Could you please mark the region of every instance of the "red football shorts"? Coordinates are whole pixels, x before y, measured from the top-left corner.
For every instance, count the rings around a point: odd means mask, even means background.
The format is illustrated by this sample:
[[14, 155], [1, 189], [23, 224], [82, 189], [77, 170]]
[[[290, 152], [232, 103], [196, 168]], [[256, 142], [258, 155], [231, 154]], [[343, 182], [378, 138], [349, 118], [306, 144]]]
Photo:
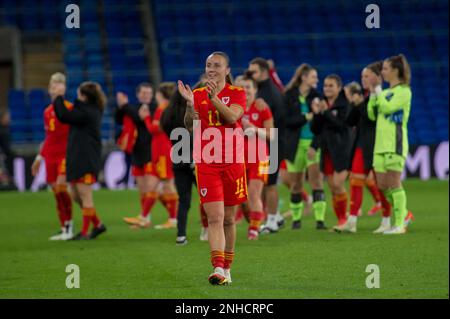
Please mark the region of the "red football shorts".
[[169, 157], [165, 155], [159, 155], [153, 163], [153, 171], [154, 175], [160, 179], [170, 179], [174, 178], [173, 167], [172, 163], [170, 159], [170, 155]]
[[132, 175], [135, 177], [140, 177], [148, 175], [154, 175], [153, 164], [150, 160], [150, 162], [148, 162], [142, 166], [137, 166], [133, 165], [132, 168]]
[[358, 147], [355, 150], [355, 152], [352, 161], [351, 173], [361, 174], [365, 174], [367, 175], [370, 171], [371, 170], [366, 170], [364, 166], [364, 161], [362, 148]]
[[246, 177], [248, 181], [253, 180], [260, 180], [264, 182], [264, 184], [267, 184], [268, 178], [268, 174], [269, 162], [267, 161], [261, 161], [257, 163], [246, 163], [245, 167], [246, 169]]
[[225, 206], [233, 206], [241, 204], [247, 200], [247, 184], [245, 172], [245, 165], [242, 163], [235, 163], [227, 165], [219, 164], [221, 165], [207, 164], [201, 163], [196, 165], [196, 170], [197, 186], [201, 204], [205, 203], [219, 201], [223, 201]]
[[58, 176], [62, 176], [66, 175], [66, 162], [65, 158], [64, 158], [54, 161], [45, 161], [46, 171], [46, 179], [48, 184], [51, 184], [56, 182]]

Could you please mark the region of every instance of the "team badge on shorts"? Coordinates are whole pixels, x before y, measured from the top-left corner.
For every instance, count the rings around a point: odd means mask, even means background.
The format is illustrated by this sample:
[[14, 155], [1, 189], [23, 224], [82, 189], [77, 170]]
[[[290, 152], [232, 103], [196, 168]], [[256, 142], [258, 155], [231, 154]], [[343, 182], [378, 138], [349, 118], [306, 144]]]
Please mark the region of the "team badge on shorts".
[[207, 188], [202, 188], [200, 191], [201, 194], [204, 198], [206, 196], [207, 192]]
[[222, 97], [222, 102], [227, 105], [228, 105], [229, 101], [230, 101], [230, 97]]

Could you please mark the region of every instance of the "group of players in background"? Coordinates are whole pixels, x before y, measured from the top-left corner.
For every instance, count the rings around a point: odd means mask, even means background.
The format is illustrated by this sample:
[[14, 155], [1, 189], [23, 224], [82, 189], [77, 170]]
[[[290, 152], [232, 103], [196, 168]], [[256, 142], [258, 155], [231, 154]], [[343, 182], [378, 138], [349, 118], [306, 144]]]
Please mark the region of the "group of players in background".
[[[406, 194], [400, 181], [408, 150], [407, 124], [411, 106], [410, 69], [405, 56], [399, 55], [371, 63], [361, 71], [361, 84], [354, 82], [344, 85], [339, 75], [331, 74], [324, 77], [322, 93], [318, 91], [319, 76], [316, 68], [308, 64], [299, 65], [286, 88], [280, 81], [272, 61], [258, 58], [252, 60], [244, 74], [232, 79], [229, 58], [224, 52], [214, 52], [206, 59], [205, 72], [193, 90], [183, 83], [164, 82], [157, 87], [155, 97], [157, 107], [153, 109], [153, 86], [142, 82], [136, 89], [138, 105], [131, 105], [126, 94], [118, 92], [116, 96], [117, 107], [116, 120], [122, 128], [116, 144], [131, 158], [132, 172], [139, 191], [141, 212], [135, 217], [124, 217], [124, 221], [134, 230], [152, 227], [151, 216], [155, 202], [159, 199], [168, 212], [168, 222], [153, 226], [158, 229], [178, 228], [176, 244], [187, 244], [186, 224], [191, 202], [191, 188], [196, 185], [199, 193], [202, 228], [200, 239], [209, 241], [214, 270], [209, 279], [211, 284], [223, 285], [231, 282], [230, 268], [234, 257], [236, 222], [244, 218], [248, 221], [248, 240], [256, 240], [263, 233], [276, 233], [284, 223], [284, 217], [279, 210], [278, 185], [280, 181], [289, 188], [293, 231], [301, 229], [303, 216], [306, 210], [313, 212], [317, 230], [326, 230], [325, 215], [327, 208], [323, 180], [327, 182], [332, 198], [332, 207], [337, 219], [332, 231], [356, 233], [365, 186], [372, 195], [375, 204], [368, 214], [382, 213], [381, 225], [373, 233], [404, 234], [414, 215], [407, 209]], [[51, 240], [87, 240], [95, 238], [107, 230], [96, 214], [92, 193], [92, 184], [96, 182], [101, 162], [100, 122], [106, 99], [99, 84], [87, 81], [80, 85], [74, 105], [64, 99], [66, 78], [58, 72], [50, 78], [49, 91], [52, 102], [44, 112], [46, 138], [32, 166], [32, 173], [36, 174], [43, 158], [46, 166], [47, 180], [54, 193], [61, 229]], [[274, 139], [271, 128], [277, 128], [279, 166], [276, 172], [268, 174], [270, 148], [253, 163], [245, 157], [243, 165], [208, 164], [193, 160], [192, 155], [180, 163], [171, 163], [172, 145], [178, 142], [169, 139], [172, 129], [184, 127], [190, 131], [192, 141], [194, 120], [199, 120], [203, 128], [241, 128], [267, 142]], [[72, 200], [79, 204], [83, 214], [82, 230], [74, 237], [72, 217]], [[233, 146], [247, 150], [250, 139], [246, 137], [243, 145]], [[345, 186], [347, 178], [350, 185], [350, 197]], [[308, 182], [311, 195], [306, 191]], [[383, 81], [388, 84], [383, 91]], [[391, 226], [391, 214], [395, 220]]]

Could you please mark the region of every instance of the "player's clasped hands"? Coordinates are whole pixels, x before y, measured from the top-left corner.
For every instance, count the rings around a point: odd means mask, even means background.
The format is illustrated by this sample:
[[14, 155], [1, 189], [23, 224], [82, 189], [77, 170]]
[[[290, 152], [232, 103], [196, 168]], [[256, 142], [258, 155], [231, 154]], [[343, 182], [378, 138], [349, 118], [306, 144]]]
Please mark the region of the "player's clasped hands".
[[217, 96], [218, 92], [218, 87], [217, 83], [208, 80], [206, 83], [207, 88], [209, 97], [211, 99]]

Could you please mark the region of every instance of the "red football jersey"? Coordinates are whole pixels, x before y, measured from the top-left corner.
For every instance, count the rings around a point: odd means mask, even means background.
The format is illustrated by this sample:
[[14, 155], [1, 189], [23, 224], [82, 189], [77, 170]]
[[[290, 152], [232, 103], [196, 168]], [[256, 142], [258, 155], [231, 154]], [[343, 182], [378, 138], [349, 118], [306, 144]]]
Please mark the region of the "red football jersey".
[[[209, 98], [207, 88], [203, 87], [193, 91], [194, 95], [194, 110], [198, 112], [201, 125], [201, 130], [196, 130], [194, 138], [194, 161], [197, 163], [210, 163], [219, 164], [244, 163], [244, 142], [242, 128], [238, 120], [233, 124], [226, 124]], [[237, 105], [241, 106], [245, 111], [246, 99], [245, 92], [243, 88], [230, 85], [227, 83], [223, 89], [217, 96], [226, 106]], [[216, 154], [214, 150], [219, 148], [219, 143], [222, 150], [220, 154]], [[232, 136], [234, 132], [236, 137]]]
[[156, 161], [158, 156], [169, 156], [170, 159], [170, 153], [172, 145], [170, 140], [166, 133], [162, 129], [159, 124], [154, 124], [153, 121], [160, 121], [162, 114], [168, 105], [169, 104], [162, 104], [157, 107], [153, 116], [154, 117], [148, 117], [145, 119], [145, 123], [148, 130], [152, 135], [152, 161]]
[[[264, 126], [264, 122], [272, 118], [272, 114], [270, 109], [267, 105], [263, 106], [257, 107], [257, 103], [260, 103], [257, 98], [253, 103], [252, 103], [248, 109], [246, 108], [244, 113], [243, 118], [245, 118], [258, 128], [263, 128]], [[261, 100], [261, 105], [263, 103]]]
[[[66, 156], [66, 152], [68, 140], [70, 125], [60, 122], [57, 118], [55, 113], [53, 104], [50, 104], [44, 111], [43, 115], [44, 117], [44, 124], [46, 135], [41, 151], [41, 155], [43, 156], [46, 161], [57, 161]], [[70, 110], [74, 107], [69, 101], [64, 101], [65, 106]]]
[[[246, 109], [244, 113], [243, 118], [247, 119], [249, 122], [258, 128], [264, 128], [264, 122], [272, 118], [272, 114], [270, 108], [261, 100], [257, 99]], [[249, 142], [250, 144], [250, 149], [256, 150], [256, 147], [263, 148], [261, 154], [268, 155], [268, 149], [266, 140], [262, 140], [261, 138], [249, 138], [245, 137], [245, 147], [246, 163], [248, 163], [248, 156]], [[258, 158], [257, 161], [266, 160], [268, 159], [265, 156], [264, 158]]]
[[123, 126], [122, 131], [117, 141], [117, 144], [121, 150], [129, 154], [133, 153], [132, 152], [137, 139], [138, 133], [136, 126], [133, 120], [130, 116], [126, 115], [125, 115], [123, 119]]

